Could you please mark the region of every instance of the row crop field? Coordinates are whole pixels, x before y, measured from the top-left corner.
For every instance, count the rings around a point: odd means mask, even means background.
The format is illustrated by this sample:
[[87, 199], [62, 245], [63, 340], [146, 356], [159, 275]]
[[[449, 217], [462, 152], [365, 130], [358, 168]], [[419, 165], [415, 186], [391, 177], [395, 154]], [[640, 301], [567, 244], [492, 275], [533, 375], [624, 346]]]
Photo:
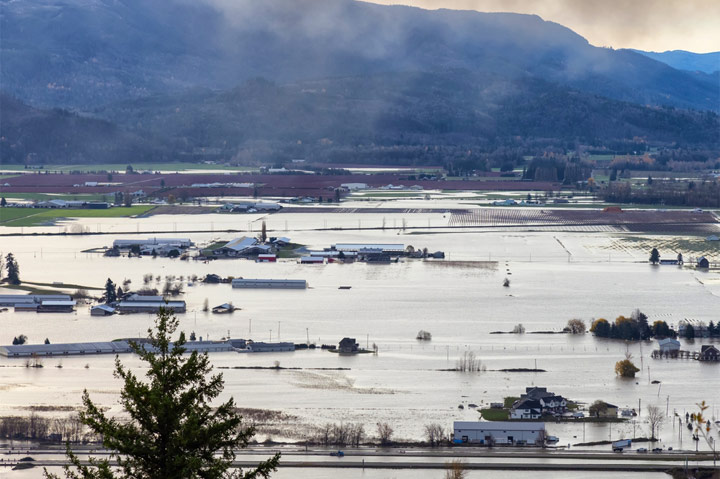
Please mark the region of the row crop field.
[[713, 213], [709, 212], [674, 210], [663, 211], [651, 210], [634, 210], [618, 212], [612, 212], [596, 209], [570, 209], [504, 208], [484, 208], [452, 213], [449, 222], [449, 226], [498, 226], [531, 225], [577, 226], [584, 225], [643, 225], [718, 224], [718, 218]]
[[107, 209], [54, 209], [32, 208], [0, 208], [0, 226], [20, 227], [29, 226], [37, 226], [50, 224], [59, 219], [64, 218], [106, 218], [129, 217], [143, 214], [155, 207], [153, 206], [140, 205], [128, 207], [119, 207]]

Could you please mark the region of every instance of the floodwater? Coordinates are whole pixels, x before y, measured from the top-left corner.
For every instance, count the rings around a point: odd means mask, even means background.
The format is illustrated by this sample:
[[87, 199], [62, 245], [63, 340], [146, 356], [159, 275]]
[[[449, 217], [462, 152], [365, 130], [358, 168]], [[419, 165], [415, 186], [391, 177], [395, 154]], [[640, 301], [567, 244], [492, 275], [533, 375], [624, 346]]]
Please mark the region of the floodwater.
[[[231, 228], [259, 230], [259, 220], [265, 217], [270, 235], [285, 236], [314, 249], [340, 242], [402, 243], [446, 252], [446, 261], [407, 260], [393, 265], [343, 264], [301, 265], [290, 259], [264, 265], [245, 260], [221, 260], [205, 263], [157, 258], [107, 258], [82, 251], [107, 245], [129, 234], [64, 237], [27, 236], [0, 238], [0, 251], [17, 255], [23, 280], [44, 283], [57, 282], [102, 287], [109, 276], [118, 284], [129, 278], [132, 289], [142, 287], [145, 273], [164, 278], [149, 285], [161, 289], [166, 275], [189, 277], [215, 273], [224, 277], [307, 279], [308, 290], [234, 290], [227, 284], [185, 286], [188, 312], [179, 316], [181, 329], [212, 340], [225, 337], [335, 344], [345, 336], [355, 337], [363, 347], [377, 345], [378, 355], [339, 356], [322, 350], [256, 354], [211, 353], [211, 362], [222, 369], [226, 383], [222, 399], [232, 396], [241, 407], [279, 410], [288, 415], [284, 424], [259, 433], [258, 439], [300, 439], [313, 434], [313, 427], [328, 422], [362, 422], [369, 436], [374, 436], [376, 422], [389, 422], [398, 439], [422, 439], [425, 425], [437, 422], [451, 429], [453, 420], [477, 420], [479, 415], [469, 404], [483, 405], [521, 394], [527, 386], [543, 386], [570, 399], [588, 404], [599, 398], [617, 406], [642, 409], [636, 421], [619, 424], [547, 424], [548, 433], [560, 437], [559, 445], [649, 435], [645, 407], [656, 404], [669, 415], [660, 432], [663, 447], [696, 449], [688, 431], [670, 417], [696, 411], [699, 400], [710, 402], [710, 416], [720, 420], [720, 365], [684, 360], [651, 360], [654, 342], [634, 343], [596, 339], [592, 335], [528, 334], [534, 331], [560, 331], [570, 319], [614, 318], [638, 308], [654, 319], [674, 324], [684, 318], [720, 322], [720, 274], [668, 266], [652, 267], [646, 263], [648, 252], [617, 245], [618, 233], [597, 231], [441, 230], [421, 228], [446, 226], [449, 214], [413, 212], [410, 207], [406, 213], [351, 214], [280, 213], [266, 217], [259, 215], [214, 215], [71, 221], [36, 231], [81, 228], [93, 231], [207, 230], [212, 232], [166, 234], [205, 243], [233, 237], [216, 231]], [[32, 405], [52, 409], [79, 405], [81, 392], [86, 387], [95, 401], [117, 413], [118, 383], [112, 376], [113, 356], [46, 358], [42, 369], [26, 369], [22, 360], [0, 358], [0, 414], [27, 414]], [[9, 344], [14, 336], [25, 333], [32, 343], [98, 341], [143, 335], [154, 319], [150, 314], [92, 318], [86, 305], [71, 314], [0, 313], [0, 343]], [[488, 370], [476, 373], [446, 372], [465, 351], [473, 351]], [[439, 472], [369, 471], [342, 471], [348, 477], [435, 477]], [[629, 351], [641, 371], [634, 380], [616, 378], [613, 365]], [[242, 309], [231, 315], [214, 315], [201, 311], [206, 298], [211, 306], [231, 301]], [[525, 477], [522, 472], [470, 472], [470, 477]], [[546, 373], [506, 373], [498, 369], [538, 367]], [[489, 334], [494, 331], [509, 331], [520, 322], [526, 327], [527, 334]], [[230, 369], [237, 366], [272, 366], [279, 360], [282, 370]], [[682, 341], [684, 349], [697, 350], [709, 340]], [[420, 329], [432, 332], [432, 341], [421, 343], [414, 339]], [[417, 202], [412, 207], [452, 207], [451, 203]], [[384, 223], [386, 229], [317, 231], [313, 228], [378, 228]], [[120, 359], [133, 368], [141, 366], [137, 358], [127, 354]], [[336, 477], [331, 470], [317, 470], [312, 477]], [[402, 223], [422, 229], [402, 232]], [[283, 470], [276, 477], [295, 474], [297, 470]], [[534, 477], [558, 477], [547, 473], [532, 473]], [[607, 477], [601, 473], [582, 473], [588, 477]], [[506, 277], [511, 283], [508, 289], [501, 285]], [[349, 368], [345, 370], [321, 370], [316, 368]]]

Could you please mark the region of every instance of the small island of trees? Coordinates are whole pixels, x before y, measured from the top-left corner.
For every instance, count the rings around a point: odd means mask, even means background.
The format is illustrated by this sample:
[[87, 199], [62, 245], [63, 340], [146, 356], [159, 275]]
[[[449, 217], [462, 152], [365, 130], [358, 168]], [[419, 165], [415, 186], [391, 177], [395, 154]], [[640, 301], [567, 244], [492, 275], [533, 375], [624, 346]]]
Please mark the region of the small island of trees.
[[595, 336], [609, 338], [635, 341], [656, 338], [676, 337], [677, 333], [664, 321], [656, 321], [650, 326], [648, 322], [648, 317], [639, 310], [635, 310], [629, 318], [622, 315], [618, 316], [613, 323], [603, 318], [596, 319], [592, 322], [590, 330]]

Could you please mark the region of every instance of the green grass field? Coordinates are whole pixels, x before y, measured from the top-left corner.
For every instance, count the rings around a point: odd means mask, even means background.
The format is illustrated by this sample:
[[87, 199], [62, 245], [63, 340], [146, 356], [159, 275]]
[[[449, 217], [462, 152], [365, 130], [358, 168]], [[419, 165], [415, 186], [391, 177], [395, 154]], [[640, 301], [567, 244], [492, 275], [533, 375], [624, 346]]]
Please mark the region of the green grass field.
[[135, 216], [145, 213], [155, 206], [139, 205], [137, 206], [112, 208], [95, 210], [91, 209], [46, 209], [24, 208], [0, 208], [0, 226], [22, 227], [27, 226], [37, 226], [49, 224], [60, 218], [111, 218]]

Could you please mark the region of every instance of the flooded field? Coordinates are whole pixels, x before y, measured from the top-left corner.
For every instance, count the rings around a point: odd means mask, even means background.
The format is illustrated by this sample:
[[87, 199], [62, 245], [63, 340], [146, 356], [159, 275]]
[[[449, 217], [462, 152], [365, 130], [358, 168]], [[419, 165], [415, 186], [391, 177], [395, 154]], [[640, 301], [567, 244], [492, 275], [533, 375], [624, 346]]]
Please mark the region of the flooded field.
[[[253, 354], [211, 353], [211, 361], [226, 377], [224, 397], [233, 396], [241, 407], [282, 411], [287, 420], [264, 428], [258, 438], [301, 440], [325, 422], [360, 422], [371, 437], [378, 422], [391, 423], [398, 439], [421, 440], [425, 424], [439, 423], [450, 429], [454, 420], [475, 420], [480, 416], [469, 404], [483, 405], [522, 393], [527, 386], [544, 386], [556, 393], [588, 405], [598, 398], [621, 407], [642, 408], [636, 421], [612, 424], [547, 423], [548, 433], [560, 437], [560, 445], [650, 435], [644, 418], [646, 405], [659, 405], [669, 416], [661, 431], [662, 445], [695, 449], [688, 432], [670, 420], [674, 413], [696, 412], [698, 401], [708, 400], [715, 420], [720, 409], [720, 365], [686, 360], [651, 360], [655, 342], [633, 343], [596, 339], [592, 335], [530, 334], [539, 331], [561, 331], [569, 319], [613, 318], [640, 308], [652, 321], [660, 319], [674, 325], [683, 318], [720, 321], [720, 274], [675, 266], [648, 266], [648, 248], [656, 238], [669, 249], [683, 238], [647, 236], [641, 241], [624, 240], [626, 234], [613, 230], [581, 230], [445, 229], [451, 216], [441, 212], [415, 213], [410, 205], [407, 212], [369, 214], [279, 213], [265, 218], [270, 235], [290, 236], [293, 242], [317, 249], [341, 242], [390, 242], [447, 252], [445, 261], [405, 260], [393, 265], [349, 264], [299, 265], [294, 259], [265, 264], [245, 260], [183, 261], [164, 258], [107, 258], [83, 251], [109, 245], [114, 239], [155, 229], [207, 232], [166, 234], [173, 237], [189, 237], [199, 244], [240, 236], [212, 231], [231, 228], [259, 230], [260, 215], [159, 216], [135, 219], [85, 219], [45, 228], [25, 229], [25, 235], [0, 238], [0, 251], [15, 253], [23, 280], [41, 283], [61, 282], [101, 288], [109, 276], [118, 284], [130, 279], [130, 288], [141, 288], [144, 274], [162, 277], [147, 286], [162, 288], [166, 276], [218, 275], [251, 278], [306, 279], [308, 290], [234, 290], [227, 284], [185, 284], [187, 312], [180, 315], [181, 329], [210, 340], [225, 337], [336, 344], [345, 336], [355, 337], [362, 347], [377, 345], [379, 353], [344, 357], [322, 350]], [[61, 414], [66, 407], [79, 405], [82, 390], [87, 387], [96, 401], [116, 413], [118, 384], [112, 377], [113, 356], [44, 358], [44, 369], [27, 369], [21, 360], [0, 357], [0, 415], [27, 415], [31, 406], [43, 406], [45, 415]], [[144, 336], [154, 317], [144, 314], [91, 318], [87, 304], [71, 314], [0, 313], [0, 343], [9, 344], [14, 336], [26, 334], [30, 343], [95, 341]], [[473, 351], [488, 369], [483, 373], [446, 372], [465, 351]], [[54, 231], [62, 227], [125, 233], [72, 237], [27, 235], [32, 231]], [[634, 380], [616, 378], [613, 367], [629, 351], [641, 371]], [[231, 315], [214, 315], [201, 310], [206, 298], [211, 307], [231, 300], [240, 310]], [[498, 369], [537, 367], [547, 372], [509, 374]], [[681, 341], [683, 349], [698, 350], [710, 340]], [[518, 322], [525, 326], [527, 334], [489, 334], [495, 331], [511, 331]], [[432, 342], [418, 342], [414, 337], [421, 328], [432, 333]], [[366, 477], [406, 477], [403, 472], [390, 471], [384, 476], [374, 471]], [[239, 366], [272, 367], [277, 360], [284, 369], [232, 369]], [[360, 228], [372, 225], [374, 230], [312, 230], [331, 227]], [[137, 358], [125, 354], [122, 362], [139, 367]], [[523, 477], [513, 476], [483, 472], [481, 477]], [[432, 204], [434, 208], [458, 207], [457, 203]], [[660, 248], [666, 258], [678, 253]], [[419, 229], [402, 231], [403, 224]], [[349, 368], [345, 370], [320, 370], [316, 368]]]

